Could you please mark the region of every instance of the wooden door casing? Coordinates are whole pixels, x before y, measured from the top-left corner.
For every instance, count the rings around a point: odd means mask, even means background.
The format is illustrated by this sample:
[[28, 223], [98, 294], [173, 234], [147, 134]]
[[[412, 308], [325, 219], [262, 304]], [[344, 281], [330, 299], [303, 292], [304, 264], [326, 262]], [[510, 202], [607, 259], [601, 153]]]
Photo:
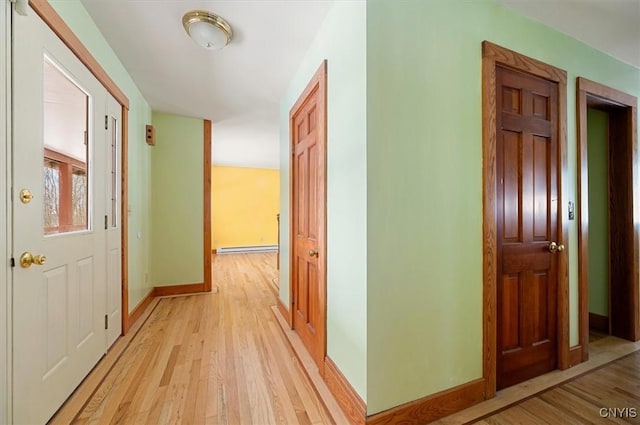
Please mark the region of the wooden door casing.
[[637, 98], [628, 94], [579, 76], [577, 80], [578, 178], [577, 208], [578, 214], [578, 276], [580, 345], [581, 353], [572, 360], [572, 365], [589, 359], [589, 261], [588, 250], [589, 246], [588, 229], [589, 218], [588, 199], [589, 190], [588, 175], [587, 110], [593, 108], [606, 112], [609, 117], [608, 132], [609, 225], [610, 277], [609, 281], [610, 301], [609, 327], [612, 335], [635, 341], [640, 340], [640, 315], [639, 254], [638, 230], [633, 218], [638, 204], [637, 123]]
[[[482, 316], [483, 320], [483, 363], [484, 399], [495, 397], [496, 385], [498, 350], [497, 340], [498, 326], [497, 288], [498, 270], [497, 212], [498, 208], [497, 145], [497, 110], [496, 73], [499, 66], [520, 71], [558, 84], [558, 120], [556, 128], [558, 139], [558, 148], [555, 154], [558, 159], [558, 217], [557, 230], [560, 241], [568, 241], [568, 225], [560, 211], [567, 200], [562, 184], [568, 172], [567, 151], [567, 75], [566, 71], [485, 40], [482, 44], [482, 128], [483, 228], [482, 232], [483, 266]], [[569, 329], [569, 271], [566, 253], [557, 257], [558, 274], [557, 279], [557, 335], [558, 347], [557, 360], [559, 369], [566, 369], [569, 365], [570, 350]]]
[[496, 72], [497, 186], [497, 235], [498, 261], [497, 298], [498, 330], [497, 335], [498, 353], [497, 388], [503, 388], [555, 369], [557, 364], [557, 258], [562, 252], [550, 253], [549, 244], [557, 241], [558, 195], [557, 120], [557, 84], [525, 73], [499, 67]]
[[292, 326], [298, 334], [322, 373], [326, 348], [326, 176], [326, 61], [324, 61], [307, 86], [290, 112], [291, 162], [291, 220], [290, 224], [291, 238], [291, 292], [290, 307]]

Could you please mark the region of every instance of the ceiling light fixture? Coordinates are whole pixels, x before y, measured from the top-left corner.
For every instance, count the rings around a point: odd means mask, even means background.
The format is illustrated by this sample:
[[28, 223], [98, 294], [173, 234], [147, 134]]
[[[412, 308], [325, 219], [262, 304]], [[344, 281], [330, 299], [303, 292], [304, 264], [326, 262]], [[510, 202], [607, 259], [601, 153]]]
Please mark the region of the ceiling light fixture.
[[232, 31], [230, 25], [222, 18], [216, 15], [206, 11], [195, 10], [185, 13], [182, 19], [183, 25], [187, 33], [196, 43], [205, 48], [215, 50], [223, 49], [232, 39]]

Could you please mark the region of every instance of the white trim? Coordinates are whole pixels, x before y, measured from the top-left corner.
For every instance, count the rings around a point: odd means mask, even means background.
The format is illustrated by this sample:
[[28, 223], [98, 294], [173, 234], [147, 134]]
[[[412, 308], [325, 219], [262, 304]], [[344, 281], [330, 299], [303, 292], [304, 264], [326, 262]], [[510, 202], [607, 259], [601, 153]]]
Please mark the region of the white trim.
[[218, 247], [216, 250], [216, 254], [244, 253], [251, 252], [273, 252], [278, 251], [278, 245], [264, 245], [262, 246], [248, 246], [226, 247]]
[[0, 130], [0, 148], [0, 184], [3, 188], [0, 192], [0, 235], [7, 235], [1, 239], [6, 242], [0, 244], [0, 282], [5, 280], [6, 284], [0, 285], [0, 318], [0, 423], [11, 423], [11, 349], [11, 296], [12, 274], [8, 266], [11, 249], [11, 200], [7, 195], [11, 190], [11, 132], [11, 101], [10, 97], [11, 79], [11, 2], [3, 2], [0, 12], [0, 72]]

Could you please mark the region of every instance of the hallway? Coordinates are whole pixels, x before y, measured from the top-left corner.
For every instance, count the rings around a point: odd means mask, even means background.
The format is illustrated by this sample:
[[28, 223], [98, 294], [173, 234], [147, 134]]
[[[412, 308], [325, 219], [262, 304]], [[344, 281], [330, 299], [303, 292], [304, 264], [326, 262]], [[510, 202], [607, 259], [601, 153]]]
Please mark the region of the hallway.
[[[275, 253], [213, 256], [213, 293], [181, 297], [156, 299], [149, 308], [153, 310], [101, 383], [73, 419], [58, 414], [50, 423], [99, 424], [327, 424], [332, 422], [311, 387], [275, 318], [270, 306], [275, 304], [275, 295], [270, 283], [277, 275]], [[74, 393], [63, 409], [84, 403]]]
[[[50, 422], [55, 425], [80, 424], [198, 424], [250, 425], [285, 424], [300, 425], [333, 423], [311, 385], [278, 322], [271, 307], [276, 303], [273, 281], [277, 274], [275, 253], [216, 255], [213, 256], [213, 293], [155, 299], [134, 329], [117, 343]], [[564, 415], [569, 423], [587, 423], [596, 419], [601, 406], [638, 407], [640, 344], [595, 334], [591, 342], [591, 361], [564, 371], [557, 371], [499, 392], [497, 397], [440, 420], [441, 424], [481, 423], [502, 424], [522, 423], [541, 424], [549, 423], [548, 414]], [[627, 422], [638, 423], [638, 419], [626, 417]]]

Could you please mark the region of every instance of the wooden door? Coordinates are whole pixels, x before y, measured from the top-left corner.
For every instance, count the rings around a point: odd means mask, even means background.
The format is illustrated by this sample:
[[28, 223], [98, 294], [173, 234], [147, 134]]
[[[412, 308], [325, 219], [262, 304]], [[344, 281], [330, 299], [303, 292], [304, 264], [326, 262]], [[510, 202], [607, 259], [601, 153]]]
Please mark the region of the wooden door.
[[103, 195], [105, 191], [104, 130], [106, 91], [92, 74], [32, 10], [25, 16], [13, 14], [13, 72], [20, 76], [13, 84], [13, 214], [13, 303], [12, 424], [45, 424], [105, 353], [105, 277], [106, 271], [104, 217], [106, 208]]
[[497, 325], [497, 389], [503, 388], [555, 369], [557, 364], [557, 296], [558, 258], [564, 247], [557, 242], [558, 200], [558, 117], [558, 84], [527, 74], [499, 67], [496, 72], [497, 146], [497, 252], [498, 260], [497, 293], [498, 310]]
[[326, 341], [325, 336], [326, 298], [325, 199], [326, 115], [325, 108], [326, 84], [326, 63], [323, 63], [291, 111], [290, 120], [292, 151], [292, 165], [291, 169], [292, 193], [291, 199], [292, 205], [291, 227], [292, 243], [292, 265], [291, 269], [293, 326], [320, 369], [323, 370]]

